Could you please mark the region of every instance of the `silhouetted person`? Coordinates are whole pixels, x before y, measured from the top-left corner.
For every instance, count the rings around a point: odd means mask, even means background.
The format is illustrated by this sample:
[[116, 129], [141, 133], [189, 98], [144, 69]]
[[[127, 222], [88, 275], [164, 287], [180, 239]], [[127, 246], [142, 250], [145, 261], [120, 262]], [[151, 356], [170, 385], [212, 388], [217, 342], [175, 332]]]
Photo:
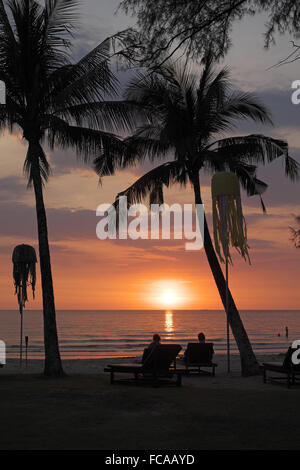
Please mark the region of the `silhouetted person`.
[[154, 334], [153, 337], [153, 341], [149, 344], [148, 349], [149, 352], [156, 348], [160, 343], [161, 339], [159, 334]]
[[289, 336], [289, 331], [287, 325], [285, 328], [286, 336], [287, 339]]
[[143, 363], [151, 357], [155, 350], [160, 344], [161, 339], [159, 334], [153, 334], [153, 340], [149, 345], [144, 351], [142, 358], [142, 363]]
[[[198, 335], [198, 339], [200, 344], [205, 344], [206, 340], [205, 334], [202, 332], [201, 331]], [[212, 348], [212, 352], [214, 355], [214, 351]]]
[[[206, 342], [206, 338], [204, 333], [202, 332], [201, 331], [198, 335], [198, 340], [200, 344], [205, 344]], [[187, 348], [184, 353], [183, 360], [186, 361], [187, 355]], [[211, 352], [212, 356], [214, 354], [214, 350], [211, 344]]]
[[200, 343], [205, 343], [205, 339], [206, 339], [204, 334], [205, 333], [201, 332], [198, 334], [198, 339]]

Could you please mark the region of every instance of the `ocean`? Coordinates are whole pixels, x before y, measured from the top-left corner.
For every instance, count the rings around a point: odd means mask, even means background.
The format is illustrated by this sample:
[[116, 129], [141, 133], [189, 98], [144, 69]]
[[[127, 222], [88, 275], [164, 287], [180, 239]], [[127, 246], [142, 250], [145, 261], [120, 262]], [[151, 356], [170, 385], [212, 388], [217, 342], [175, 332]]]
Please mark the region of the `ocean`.
[[[144, 347], [151, 342], [152, 333], [160, 333], [163, 343], [178, 343], [184, 348], [188, 342], [197, 341], [197, 335], [201, 330], [205, 333], [207, 341], [213, 342], [216, 354], [226, 352], [226, 319], [224, 311], [212, 310], [171, 310], [117, 311], [99, 310], [91, 311], [65, 310], [57, 312], [57, 319], [60, 349], [62, 358], [68, 359], [128, 357], [141, 355]], [[240, 313], [254, 350], [258, 353], [278, 353], [286, 350], [289, 344], [293, 341], [300, 338], [300, 310], [295, 311], [245, 310]], [[23, 315], [24, 323], [24, 336], [28, 336], [28, 358], [43, 358], [43, 328], [42, 311], [25, 310]], [[0, 340], [5, 341], [7, 350], [7, 358], [19, 357], [20, 314], [16, 311], [1, 310], [0, 315]], [[234, 339], [231, 336], [231, 349], [234, 354], [238, 352]], [[289, 327], [289, 339], [285, 335], [285, 326]]]

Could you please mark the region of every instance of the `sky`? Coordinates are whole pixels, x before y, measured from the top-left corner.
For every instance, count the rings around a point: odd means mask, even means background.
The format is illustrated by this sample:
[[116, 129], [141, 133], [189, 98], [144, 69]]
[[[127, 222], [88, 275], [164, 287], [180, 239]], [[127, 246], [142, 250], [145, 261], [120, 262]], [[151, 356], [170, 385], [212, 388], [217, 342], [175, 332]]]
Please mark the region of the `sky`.
[[[52, 175], [45, 189], [45, 202], [47, 210], [56, 305], [56, 309], [161, 309], [165, 308], [198, 309], [217, 309], [222, 308], [216, 288], [203, 250], [196, 252], [186, 251], [182, 240], [99, 240], [96, 236], [96, 209], [99, 204], [113, 202], [116, 194], [134, 182], [150, 165], [119, 172], [114, 176], [104, 178], [101, 187], [91, 166], [78, 161], [72, 151], [46, 150], [52, 169]], [[239, 309], [300, 309], [299, 273], [300, 250], [295, 249], [290, 239], [289, 226], [294, 224], [293, 216], [300, 213], [299, 183], [294, 184], [286, 180], [281, 160], [259, 169], [259, 176], [270, 185], [264, 199], [267, 207], [267, 214], [263, 214], [257, 197], [248, 198], [243, 194], [243, 210], [247, 221], [251, 260], [251, 266], [238, 256], [234, 255], [234, 263], [230, 270], [230, 286]], [[268, 50], [264, 49], [263, 31], [266, 16], [260, 15], [246, 18], [235, 25], [232, 35], [233, 45], [223, 64], [229, 65], [236, 89], [254, 92], [273, 112], [274, 126], [255, 126], [250, 123], [239, 124], [231, 135], [258, 133], [288, 140], [291, 155], [300, 161], [300, 106], [291, 104], [292, 82], [300, 78], [300, 62], [279, 68], [267, 69], [291, 52], [290, 36], [277, 37], [277, 44]], [[0, 309], [15, 309], [17, 304], [13, 286], [11, 256], [14, 246], [24, 242], [38, 249], [34, 197], [32, 191], [26, 189], [26, 181], [22, 170], [27, 146], [20, 136], [6, 133], [0, 139]], [[74, 39], [74, 56], [79, 58], [108, 36], [133, 24], [134, 20], [120, 12], [116, 16], [117, 0], [83, 0], [81, 10], [81, 22]], [[166, 202], [193, 203], [191, 188], [174, 187], [166, 192]], [[211, 223], [210, 175], [201, 175], [201, 183], [206, 212]], [[37, 298], [27, 304], [30, 309], [41, 309], [41, 291], [38, 268]]]

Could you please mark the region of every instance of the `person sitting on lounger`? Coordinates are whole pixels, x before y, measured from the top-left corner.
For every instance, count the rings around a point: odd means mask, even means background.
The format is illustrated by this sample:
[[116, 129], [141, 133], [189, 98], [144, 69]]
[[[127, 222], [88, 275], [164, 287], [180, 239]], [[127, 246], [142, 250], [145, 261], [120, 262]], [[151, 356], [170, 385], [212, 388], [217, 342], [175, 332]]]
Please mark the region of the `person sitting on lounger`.
[[[205, 344], [206, 340], [205, 334], [202, 332], [201, 331], [198, 335], [198, 340], [200, 344]], [[185, 362], [186, 360], [186, 356], [187, 350], [185, 350], [183, 359], [184, 359]], [[213, 347], [211, 347], [211, 353], [213, 356], [214, 352]]]
[[205, 338], [206, 340], [204, 333], [202, 332], [201, 331], [198, 335], [199, 344], [200, 343], [202, 344], [205, 343]]
[[[202, 332], [201, 331], [198, 335], [198, 339], [200, 344], [205, 344], [206, 340], [205, 334]], [[214, 351], [212, 347], [212, 354], [214, 354]]]
[[156, 348], [160, 343], [161, 339], [159, 334], [154, 334], [153, 337], [153, 341], [149, 344], [148, 349], [149, 352]]
[[150, 355], [152, 355], [155, 350], [160, 344], [161, 339], [159, 334], [153, 334], [152, 342], [149, 345], [144, 351], [141, 362], [144, 363], [146, 359], [148, 359]]

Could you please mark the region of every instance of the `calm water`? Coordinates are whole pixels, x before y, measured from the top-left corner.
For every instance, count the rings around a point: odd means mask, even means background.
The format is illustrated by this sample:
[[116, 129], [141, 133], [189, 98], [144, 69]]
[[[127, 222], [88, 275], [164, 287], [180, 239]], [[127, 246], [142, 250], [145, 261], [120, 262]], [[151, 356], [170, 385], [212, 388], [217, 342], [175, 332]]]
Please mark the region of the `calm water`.
[[[223, 311], [185, 311], [167, 310], [165, 311], [57, 311], [57, 317], [61, 352], [63, 358], [87, 358], [129, 356], [139, 355], [145, 346], [150, 342], [153, 332], [158, 332], [162, 336], [163, 342], [178, 343], [184, 347], [187, 342], [195, 340], [199, 331], [204, 331], [208, 340], [214, 342], [216, 352], [225, 352], [226, 344], [226, 334], [225, 315]], [[255, 351], [260, 352], [275, 352], [284, 351], [289, 343], [296, 339], [300, 339], [300, 311], [241, 311], [242, 318]], [[24, 336], [29, 335], [29, 358], [43, 358], [43, 339], [42, 316], [41, 311], [24, 311]], [[18, 356], [19, 334], [19, 313], [15, 311], [0, 311], [0, 338], [6, 342], [8, 358]], [[285, 326], [289, 327], [289, 341], [285, 336]], [[232, 351], [236, 350], [236, 343], [232, 340]]]

